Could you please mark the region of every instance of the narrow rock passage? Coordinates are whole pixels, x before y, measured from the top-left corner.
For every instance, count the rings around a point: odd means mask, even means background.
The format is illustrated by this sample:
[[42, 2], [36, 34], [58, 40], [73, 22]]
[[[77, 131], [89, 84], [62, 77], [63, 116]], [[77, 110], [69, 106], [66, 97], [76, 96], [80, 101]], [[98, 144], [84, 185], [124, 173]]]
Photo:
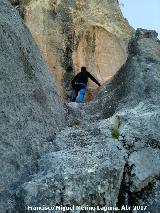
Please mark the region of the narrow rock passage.
[[[101, 206], [120, 207], [126, 204], [132, 208], [128, 211], [134, 213], [133, 206], [141, 206], [137, 210], [141, 212], [150, 212], [154, 213], [159, 211], [159, 203], [160, 197], [158, 191], [160, 183], [159, 179], [160, 169], [159, 171], [160, 154], [159, 145], [160, 131], [160, 114], [159, 107], [160, 101], [159, 94], [156, 89], [160, 87], [159, 69], [160, 63], [160, 59], [156, 52], [159, 51], [159, 42], [156, 37], [157, 35], [154, 31], [139, 30], [130, 45], [130, 55], [126, 63], [106, 86], [99, 92], [94, 100], [88, 103], [83, 103], [80, 112], [76, 112], [69, 115], [67, 127], [58, 131], [51, 140], [45, 142], [50, 144], [48, 150], [45, 155], [42, 155], [38, 161], [38, 170], [37, 174], [33, 175], [28, 182], [22, 184], [16, 194], [17, 208], [25, 210], [27, 206], [43, 206], [43, 205], [56, 207], [61, 205], [70, 207], [74, 205], [83, 207], [88, 206]], [[73, 210], [69, 212], [79, 212], [83, 209]], [[146, 50], [147, 44], [151, 47], [150, 51]], [[127, 213], [124, 206], [121, 212]], [[117, 116], [120, 122], [117, 126]], [[84, 211], [89, 212], [89, 208]], [[52, 211], [57, 213], [57, 210]], [[106, 212], [111, 212], [107, 209]]]
[[[61, 212], [55, 208], [61, 206], [68, 207], [81, 206], [77, 209], [68, 210], [68, 212], [83, 212], [87, 213], [91, 211], [87, 207], [101, 207], [108, 206], [113, 207], [124, 205], [148, 206], [146, 211], [136, 209], [141, 212], [160, 213], [160, 169], [159, 165], [160, 159], [160, 92], [160, 43], [157, 37], [157, 32], [139, 29], [129, 44], [129, 56], [126, 63], [106, 85], [97, 93], [92, 101], [83, 105], [79, 113], [70, 114], [68, 124], [65, 117], [64, 103], [59, 94], [47, 67], [42, 58], [38, 49], [33, 40], [30, 32], [24, 25], [17, 11], [5, 0], [0, 0], [0, 107], [0, 139], [1, 153], [0, 196], [1, 200], [0, 207], [3, 213], [27, 213], [29, 209], [41, 213], [41, 208], [53, 208], [53, 212]], [[98, 1], [107, 4], [113, 1]], [[30, 1], [35, 4], [42, 1]], [[117, 117], [121, 119], [117, 126]], [[65, 1], [69, 4], [74, 1]], [[112, 211], [106, 210], [107, 213]], [[46, 212], [51, 212], [47, 209]]]

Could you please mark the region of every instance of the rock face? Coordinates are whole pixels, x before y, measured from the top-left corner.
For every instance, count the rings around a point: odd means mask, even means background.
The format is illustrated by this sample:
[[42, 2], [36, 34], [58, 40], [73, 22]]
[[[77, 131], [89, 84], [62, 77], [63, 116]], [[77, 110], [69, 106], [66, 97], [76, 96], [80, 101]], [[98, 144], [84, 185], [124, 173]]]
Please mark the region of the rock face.
[[148, 184], [148, 183], [153, 181], [154, 179], [154, 177], [156, 177], [160, 176], [159, 161], [160, 163], [160, 153], [158, 150], [148, 147], [150, 148], [144, 148], [135, 152], [132, 153], [129, 159], [129, 164], [130, 166], [134, 164], [135, 166], [135, 167], [132, 172], [132, 174], [134, 174], [132, 178], [132, 191], [139, 191], [146, 187]]
[[[108, 0], [103, 0], [98, 2], [95, 0], [73, 0], [69, 1], [53, 0], [55, 1], [47, 0], [33, 0], [29, 1], [21, 1], [21, 9], [23, 12], [24, 19], [40, 49], [51, 71], [53, 72], [55, 80], [60, 91], [66, 98], [70, 92], [70, 83], [75, 73], [79, 72], [81, 66], [86, 66], [89, 71], [102, 83], [111, 78], [125, 62], [128, 54], [127, 49], [128, 42], [133, 33], [133, 29], [129, 26], [127, 21], [122, 16], [117, 0], [110, 1]], [[95, 88], [94, 84], [90, 82], [89, 85], [89, 90], [87, 95], [88, 99], [92, 92], [92, 87]], [[69, 70], [68, 67], [72, 67], [72, 70]]]
[[47, 149], [48, 145], [46, 138], [59, 128], [65, 125], [65, 113], [63, 107], [63, 103], [55, 87], [55, 84], [50, 75], [48, 69], [43, 60], [36, 45], [33, 41], [31, 34], [22, 21], [17, 11], [5, 0], [0, 0], [0, 107], [0, 160], [0, 165], [1, 169], [0, 173], [0, 197], [1, 201], [0, 206], [1, 212], [5, 212], [6, 209], [12, 209], [12, 204], [14, 205], [13, 193], [19, 182], [23, 181], [31, 174], [35, 172], [37, 168], [35, 162], [41, 153], [42, 153]]
[[111, 116], [119, 115], [121, 121], [116, 133], [119, 140], [127, 151], [128, 149], [128, 159], [124, 173], [124, 178], [122, 182], [122, 187], [120, 191], [119, 204], [140, 205], [148, 205], [146, 212], [156, 212], [160, 211], [159, 181], [160, 173], [159, 161], [160, 157], [160, 130], [160, 111], [159, 107], [160, 103], [160, 96], [158, 91], [160, 91], [160, 42], [157, 38], [157, 33], [153, 31], [138, 29], [135, 36], [130, 42], [129, 49], [130, 54], [125, 65], [121, 68], [114, 78], [97, 93], [94, 100], [83, 107], [83, 123], [86, 125], [92, 121], [97, 122], [102, 119], [106, 119], [107, 117], [109, 121]]
[[[103, 122], [102, 124], [96, 125], [91, 128], [86, 129], [76, 128], [68, 128], [58, 134], [52, 145], [51, 152], [42, 157], [39, 161], [39, 173], [32, 177], [27, 183], [23, 184], [16, 194], [18, 202], [16, 208], [18, 211], [23, 210], [23, 212], [27, 212], [29, 206], [31, 210], [36, 209], [38, 213], [42, 211], [38, 208], [43, 206], [52, 208], [55, 207], [54, 212], [62, 212], [58, 209], [60, 206], [69, 207], [76, 206], [74, 208], [92, 206], [115, 206], [118, 199], [118, 194], [122, 179], [126, 153], [121, 145], [101, 132], [104, 126]], [[84, 209], [75, 209], [77, 213]]]
[[[137, 110], [142, 110], [143, 106], [147, 108], [150, 103], [153, 107], [150, 113], [159, 106], [160, 100], [159, 94], [156, 92], [160, 90], [159, 68], [160, 70], [160, 43], [157, 37], [157, 32], [138, 29], [135, 36], [131, 41], [129, 45], [129, 56], [126, 63], [112, 79], [108, 82], [99, 90], [95, 96], [95, 102], [87, 104], [86, 107], [85, 112], [92, 114], [97, 115], [102, 118], [107, 118], [113, 115], [114, 113], [126, 108], [134, 109], [132, 108], [137, 107], [136, 111]], [[139, 109], [137, 108], [139, 104]]]
[[[72, 210], [72, 206], [80, 206], [81, 208], [89, 206], [99, 207], [110, 206], [117, 206], [121, 209], [121, 205], [136, 206], [142, 206], [140, 212], [159, 212], [160, 201], [159, 190], [160, 184], [159, 180], [160, 174], [159, 164], [160, 158], [159, 142], [160, 134], [159, 130], [160, 126], [159, 94], [157, 91], [160, 85], [159, 70], [160, 63], [159, 48], [159, 40], [157, 40], [155, 32], [143, 30], [139, 29], [136, 34], [130, 45], [130, 54], [126, 63], [119, 71], [109, 84], [104, 86], [95, 99], [95, 100], [83, 106], [81, 113], [72, 115], [70, 122], [70, 127], [56, 133], [53, 137], [49, 139], [50, 143], [49, 152], [39, 158], [37, 168], [38, 172], [32, 176], [24, 183], [19, 188], [16, 193], [16, 210], [26, 212], [30, 209], [41, 213], [40, 208], [53, 207], [53, 212], [57, 212], [56, 206], [67, 207], [69, 212], [80, 212], [81, 209]], [[90, 209], [85, 209], [85, 212], [90, 212]], [[106, 210], [107, 213], [116, 211]], [[147, 210], [142, 209], [145, 205]], [[109, 101], [111, 108], [107, 105]], [[131, 212], [136, 212], [132, 208]], [[124, 210], [118, 212], [128, 212]], [[96, 208], [95, 212], [99, 212]]]
[[[146, 211], [142, 209], [138, 212], [160, 213], [160, 170], [159, 166], [160, 156], [160, 94], [160, 44], [156, 32], [139, 29], [129, 44], [129, 55], [125, 64], [97, 93], [94, 100], [84, 105], [79, 113], [72, 114], [69, 118], [69, 125], [66, 125], [63, 104], [50, 75], [28, 30], [23, 24], [16, 10], [4, 0], [0, 0], [0, 98], [2, 109], [0, 113], [1, 161], [1, 212], [25, 213], [29, 210], [40, 212], [44, 210], [50, 212], [49, 208], [54, 207], [53, 212], [57, 212], [56, 207], [66, 207], [81, 206], [75, 211], [71, 209], [63, 209], [67, 212], [91, 212], [83, 207], [100, 207], [108, 206], [121, 208], [122, 205], [135, 206], [147, 206]], [[64, 1], [35, 1], [20, 1], [25, 10], [24, 14], [27, 24], [39, 23], [38, 27], [30, 26], [31, 31], [36, 30], [34, 35], [44, 54], [47, 53], [46, 59], [56, 55], [54, 64], [59, 77], [54, 76], [62, 89], [62, 81], [67, 89], [67, 81], [74, 73], [63, 73], [66, 67], [73, 66], [75, 72], [82, 64], [92, 68], [94, 74], [94, 69], [101, 60], [107, 58], [105, 50], [99, 52], [104, 54], [104, 58], [96, 56], [98, 49], [103, 50], [106, 44], [102, 44], [101, 37], [108, 41], [107, 45], [115, 44], [115, 48], [120, 55], [119, 61], [127, 56], [126, 46], [131, 31], [125, 21], [121, 21], [121, 15], [117, 6], [117, 1], [100, 1], [98, 5], [96, 1]], [[35, 16], [37, 10], [41, 11], [41, 16]], [[105, 209], [105, 213], [114, 212], [116, 210], [111, 211]], [[43, 37], [36, 37], [36, 31]], [[103, 73], [96, 76], [101, 81], [100, 77]], [[94, 212], [100, 212], [98, 208]], [[136, 212], [132, 208], [131, 212]], [[124, 210], [119, 212], [129, 212]]]

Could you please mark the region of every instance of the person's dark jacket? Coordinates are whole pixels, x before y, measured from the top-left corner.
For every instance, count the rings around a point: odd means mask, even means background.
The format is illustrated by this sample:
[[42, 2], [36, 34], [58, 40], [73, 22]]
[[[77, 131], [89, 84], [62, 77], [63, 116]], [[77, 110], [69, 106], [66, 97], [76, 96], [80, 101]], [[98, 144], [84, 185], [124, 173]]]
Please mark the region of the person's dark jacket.
[[72, 86], [74, 89], [75, 85], [76, 84], [80, 84], [81, 83], [87, 85], [88, 81], [88, 77], [89, 78], [99, 86], [101, 86], [99, 82], [87, 71], [82, 71], [76, 75], [72, 81]]

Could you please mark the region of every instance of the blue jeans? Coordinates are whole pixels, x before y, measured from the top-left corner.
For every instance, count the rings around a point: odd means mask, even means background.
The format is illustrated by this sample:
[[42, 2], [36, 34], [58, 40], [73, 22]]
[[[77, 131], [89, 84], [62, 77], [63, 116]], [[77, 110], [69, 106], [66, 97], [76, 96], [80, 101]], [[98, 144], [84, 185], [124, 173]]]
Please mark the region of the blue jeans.
[[[75, 87], [72, 92], [71, 97], [71, 102], [75, 102], [78, 95], [78, 99], [77, 101], [78, 103], [82, 103], [84, 100], [85, 92], [86, 94], [87, 85], [79, 83], [80, 84], [76, 83], [78, 84], [75, 84]], [[79, 93], [79, 97], [78, 94], [78, 92]]]

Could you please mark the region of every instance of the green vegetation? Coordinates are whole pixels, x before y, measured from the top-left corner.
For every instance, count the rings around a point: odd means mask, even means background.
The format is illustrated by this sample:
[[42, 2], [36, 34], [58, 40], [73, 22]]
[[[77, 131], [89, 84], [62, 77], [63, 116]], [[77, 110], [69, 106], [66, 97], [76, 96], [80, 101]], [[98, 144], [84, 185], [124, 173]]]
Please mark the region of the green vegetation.
[[77, 126], [81, 123], [77, 120], [72, 120], [68, 125], [68, 127], [72, 127]]
[[119, 130], [120, 129], [112, 129], [111, 132], [113, 138], [118, 140], [120, 135]]
[[121, 119], [119, 115], [116, 115], [115, 118], [114, 122], [111, 129], [111, 133], [113, 138], [118, 140], [120, 135], [119, 131], [119, 127], [121, 123]]

